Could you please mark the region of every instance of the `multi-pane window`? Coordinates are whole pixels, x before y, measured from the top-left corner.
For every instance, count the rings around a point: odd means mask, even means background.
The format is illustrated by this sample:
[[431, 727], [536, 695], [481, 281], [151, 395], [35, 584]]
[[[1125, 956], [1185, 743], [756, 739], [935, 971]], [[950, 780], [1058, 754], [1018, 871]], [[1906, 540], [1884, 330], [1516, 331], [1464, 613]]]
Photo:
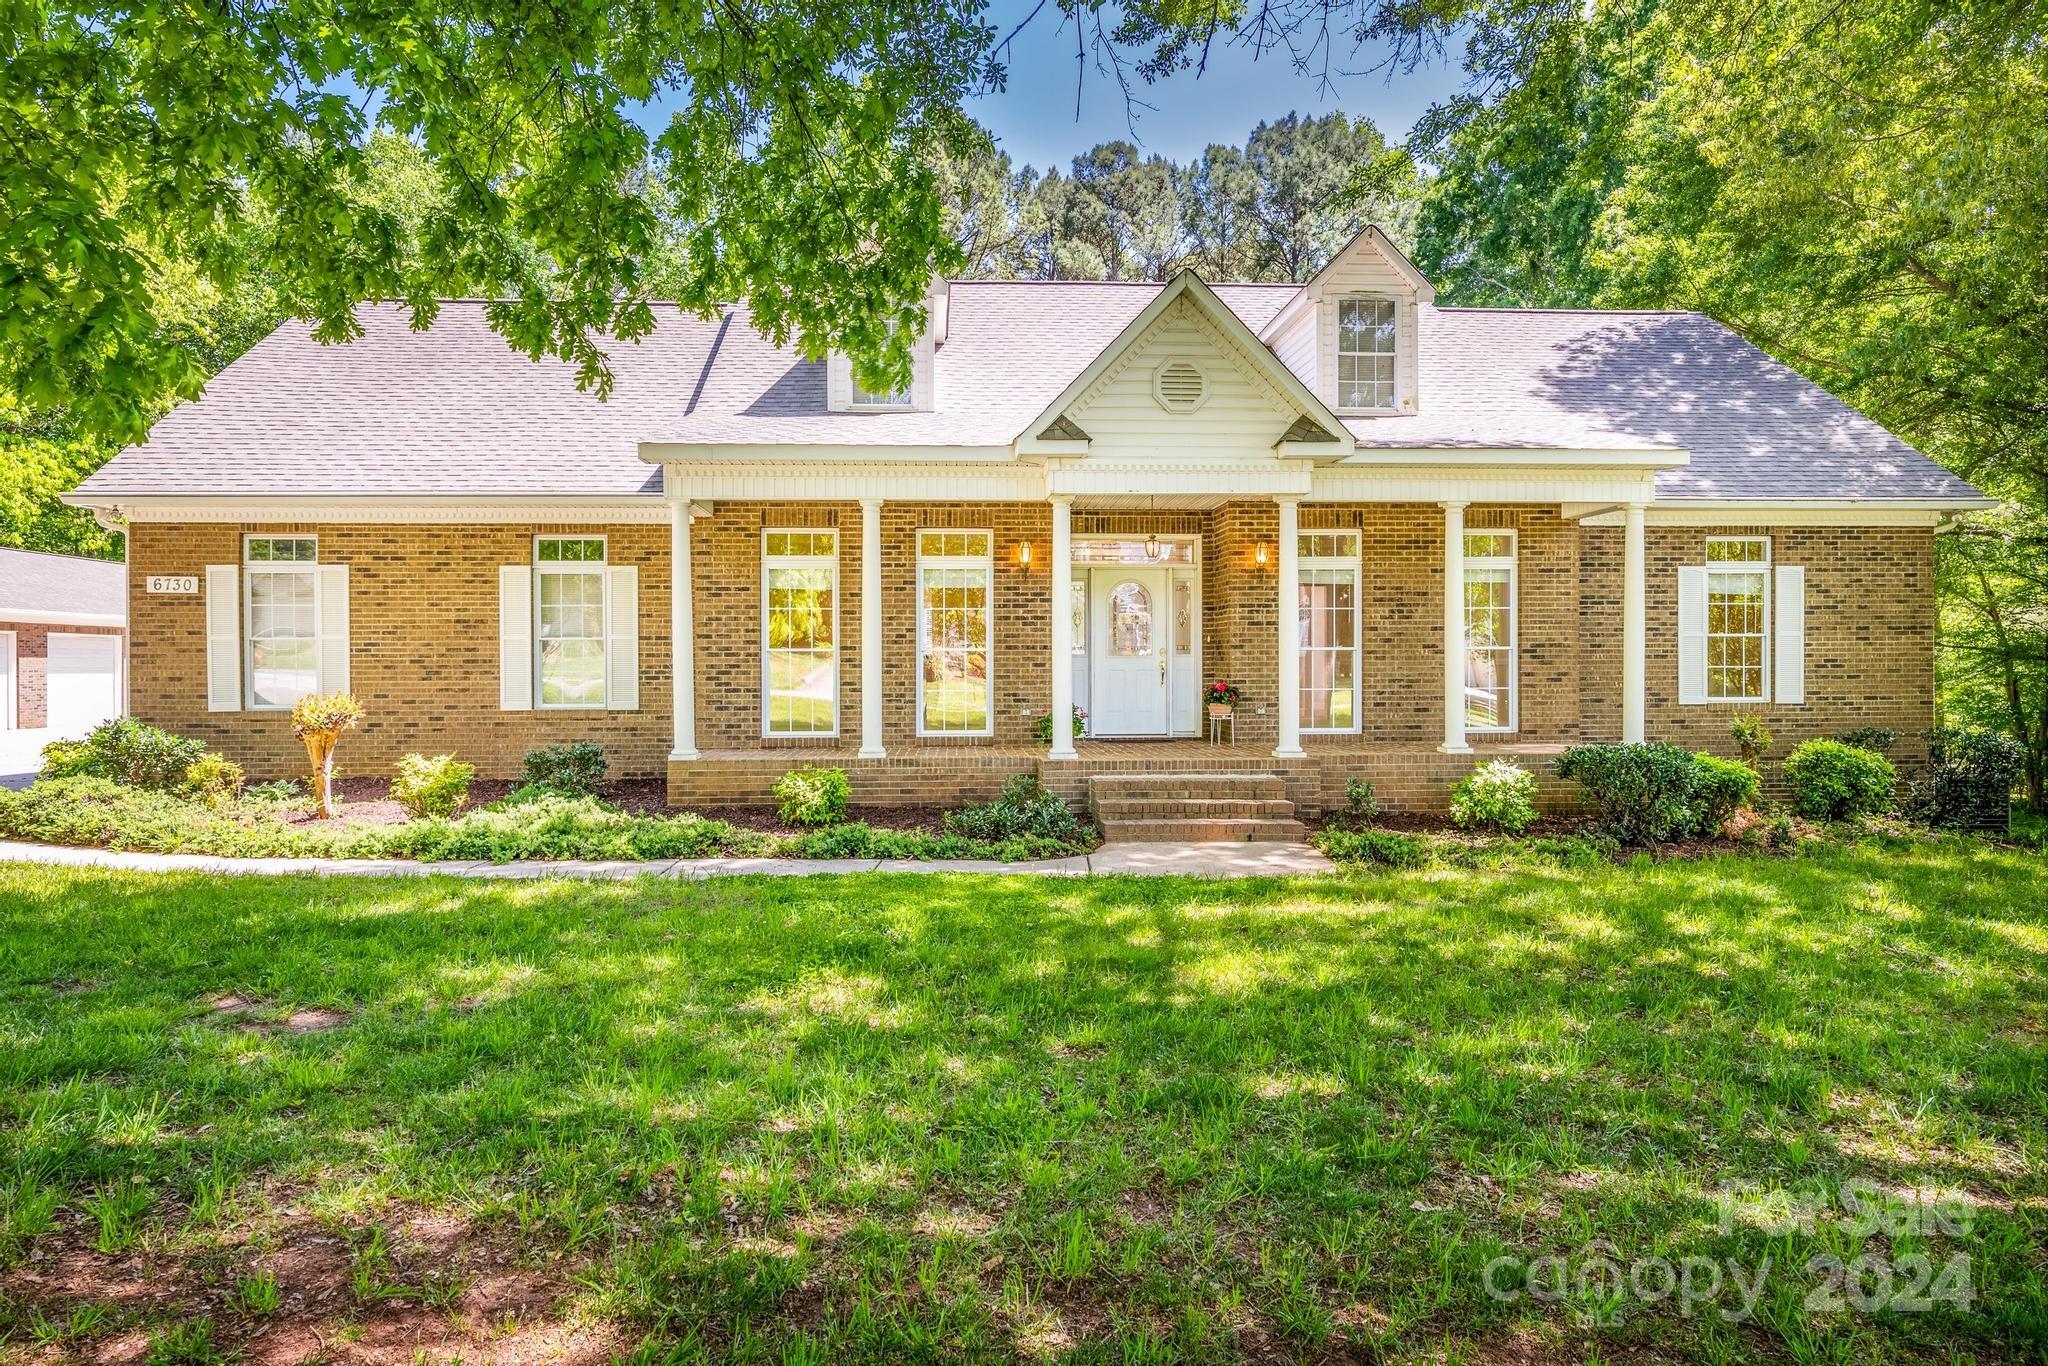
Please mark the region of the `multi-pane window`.
[[1498, 530], [1469, 532], [1464, 536], [1465, 670], [1465, 728], [1469, 731], [1511, 731], [1517, 728], [1516, 533]]
[[1762, 702], [1766, 696], [1767, 625], [1770, 542], [1765, 537], [1708, 538], [1706, 585], [1706, 670], [1707, 700], [1719, 702]]
[[303, 697], [318, 690], [317, 541], [312, 537], [250, 537], [245, 538], [247, 696], [249, 710], [286, 710]]
[[1304, 731], [1353, 731], [1359, 728], [1359, 542], [1356, 531], [1302, 533], [1298, 539], [1298, 610], [1300, 653], [1299, 724]]
[[853, 406], [863, 408], [908, 408], [913, 400], [909, 387], [887, 392], [872, 391], [864, 387], [857, 377], [852, 380], [851, 401]]
[[543, 537], [535, 540], [535, 598], [537, 698], [541, 708], [594, 708], [606, 705], [606, 541], [604, 537]]
[[837, 715], [837, 533], [832, 530], [791, 530], [764, 532], [764, 599], [763, 654], [765, 704], [763, 730], [769, 736], [837, 734]]
[[1387, 409], [1395, 407], [1396, 305], [1389, 299], [1347, 298], [1338, 300], [1337, 353], [1337, 407], [1344, 409]]
[[918, 537], [919, 734], [933, 735], [985, 735], [991, 733], [992, 535], [983, 531], [922, 531]]

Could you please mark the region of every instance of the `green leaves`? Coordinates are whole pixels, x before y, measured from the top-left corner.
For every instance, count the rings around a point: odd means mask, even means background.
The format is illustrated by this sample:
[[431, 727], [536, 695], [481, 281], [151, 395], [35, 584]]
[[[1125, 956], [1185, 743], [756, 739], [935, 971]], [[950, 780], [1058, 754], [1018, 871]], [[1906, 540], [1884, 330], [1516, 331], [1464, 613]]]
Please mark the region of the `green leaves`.
[[[0, 295], [0, 381], [36, 407], [66, 407], [80, 430], [123, 441], [140, 439], [156, 412], [197, 390], [203, 370], [150, 280], [180, 270], [225, 295], [262, 276], [279, 312], [310, 318], [327, 341], [354, 335], [353, 306], [364, 299], [403, 299], [429, 317], [434, 296], [480, 293], [509, 300], [491, 318], [524, 351], [571, 360], [588, 388], [607, 390], [606, 346], [647, 332], [656, 296], [708, 313], [722, 300], [748, 296], [764, 329], [815, 354], [840, 346], [885, 369], [904, 372], [930, 274], [958, 260], [943, 223], [930, 161], [976, 136], [957, 111], [983, 70], [991, 35], [972, 6], [865, 3], [827, 7], [773, 0], [702, 10], [641, 2], [550, 7], [278, 7], [247, 24], [236, 10], [21, 2], [0, 13]], [[652, 142], [634, 119], [645, 99], [675, 102], [671, 124]], [[373, 174], [401, 163], [407, 193], [395, 199]], [[373, 124], [395, 133], [403, 153], [368, 137]]]

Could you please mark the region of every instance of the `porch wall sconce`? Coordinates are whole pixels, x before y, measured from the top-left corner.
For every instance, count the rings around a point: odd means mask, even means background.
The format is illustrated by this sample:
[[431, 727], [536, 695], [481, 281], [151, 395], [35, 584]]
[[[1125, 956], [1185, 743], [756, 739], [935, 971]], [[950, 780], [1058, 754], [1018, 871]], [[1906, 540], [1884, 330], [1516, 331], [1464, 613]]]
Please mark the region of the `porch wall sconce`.
[[1269, 563], [1269, 554], [1267, 545], [1263, 542], [1258, 542], [1255, 547], [1255, 561], [1258, 566], [1263, 567]]
[[1032, 547], [1029, 541], [1017, 543], [1016, 552], [1016, 561], [1018, 565], [1028, 567], [1032, 562]]

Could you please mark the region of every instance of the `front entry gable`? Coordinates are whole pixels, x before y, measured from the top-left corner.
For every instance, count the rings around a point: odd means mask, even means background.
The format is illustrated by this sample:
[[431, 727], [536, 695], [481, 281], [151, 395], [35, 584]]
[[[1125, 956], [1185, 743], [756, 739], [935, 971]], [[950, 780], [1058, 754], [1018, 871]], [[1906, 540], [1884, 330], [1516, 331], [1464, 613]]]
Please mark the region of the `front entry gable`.
[[1018, 443], [1020, 451], [1117, 459], [1306, 456], [1337, 459], [1354, 445], [1339, 421], [1197, 276], [1184, 272], [1173, 281], [1028, 428]]

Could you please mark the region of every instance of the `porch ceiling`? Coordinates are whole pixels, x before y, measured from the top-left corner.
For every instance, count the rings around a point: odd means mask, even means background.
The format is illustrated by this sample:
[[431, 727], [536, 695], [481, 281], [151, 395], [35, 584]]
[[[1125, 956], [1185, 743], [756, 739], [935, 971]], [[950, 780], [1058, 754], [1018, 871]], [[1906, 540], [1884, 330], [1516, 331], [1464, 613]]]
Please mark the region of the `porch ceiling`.
[[1220, 507], [1231, 501], [1245, 501], [1245, 495], [1175, 493], [1171, 494], [1092, 494], [1075, 496], [1073, 505], [1076, 512], [1103, 511], [1138, 511], [1161, 510], [1205, 511]]

